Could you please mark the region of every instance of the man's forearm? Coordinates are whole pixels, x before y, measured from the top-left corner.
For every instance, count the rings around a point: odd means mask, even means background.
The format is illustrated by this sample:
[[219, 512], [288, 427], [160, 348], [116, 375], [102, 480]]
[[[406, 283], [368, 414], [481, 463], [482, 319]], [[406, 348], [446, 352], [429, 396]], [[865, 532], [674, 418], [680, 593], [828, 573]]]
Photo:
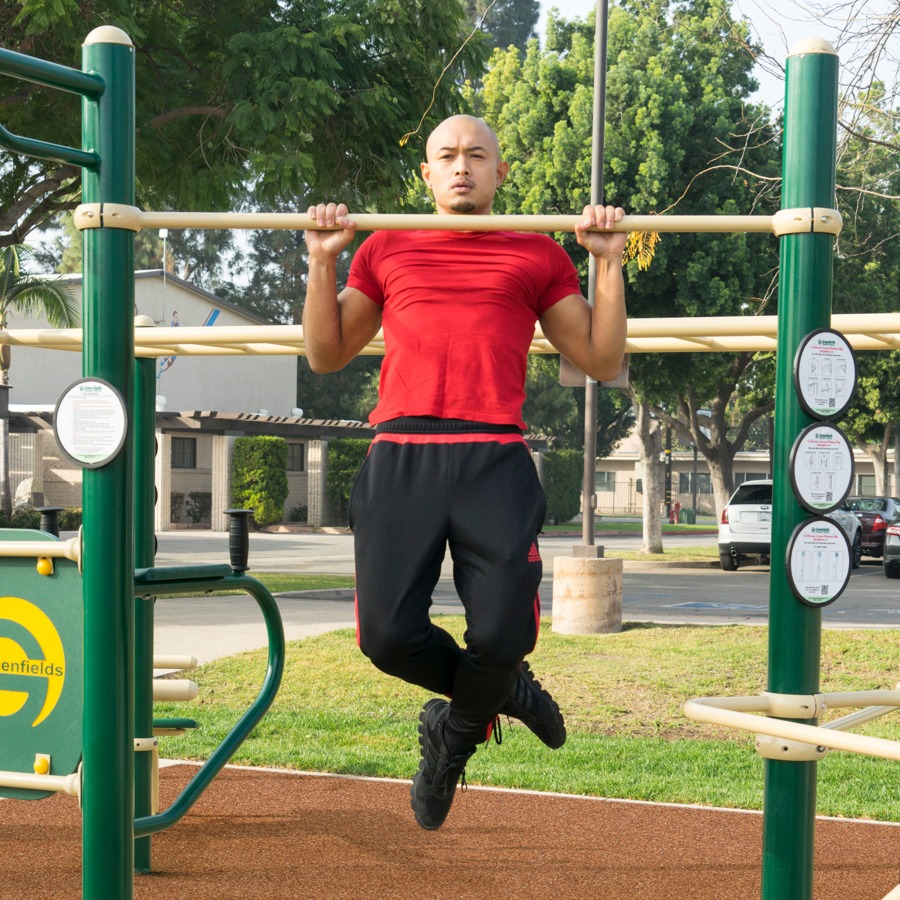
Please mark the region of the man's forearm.
[[319, 372], [333, 371], [344, 364], [339, 362], [343, 342], [341, 324], [341, 313], [336, 280], [336, 259], [332, 257], [309, 256], [307, 288], [302, 317], [303, 332], [307, 358], [311, 368]]
[[596, 281], [591, 323], [592, 344], [597, 363], [595, 368], [597, 380], [611, 380], [619, 374], [622, 364], [627, 333], [627, 319], [622, 266], [618, 259], [610, 260], [604, 257], [596, 257]]

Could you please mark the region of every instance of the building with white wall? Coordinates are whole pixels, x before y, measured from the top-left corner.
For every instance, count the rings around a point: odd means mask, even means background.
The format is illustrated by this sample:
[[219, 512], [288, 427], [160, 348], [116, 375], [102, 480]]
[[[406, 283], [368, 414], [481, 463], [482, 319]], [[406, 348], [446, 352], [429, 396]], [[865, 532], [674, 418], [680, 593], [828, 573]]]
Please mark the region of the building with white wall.
[[[285, 512], [308, 504], [308, 443], [319, 433], [301, 418], [303, 412], [296, 409], [297, 356], [230, 357], [226, 356], [172, 356], [156, 360], [157, 428], [158, 457], [157, 462], [157, 531], [188, 522], [199, 506], [209, 505], [215, 528], [226, 528], [223, 510], [230, 506], [230, 442], [243, 434], [277, 434], [289, 441], [289, 495]], [[67, 507], [81, 506], [81, 469], [73, 465], [58, 448], [52, 430], [52, 412], [64, 389], [82, 377], [81, 353], [17, 346], [13, 348], [10, 375], [11, 444], [10, 449], [11, 491], [30, 478], [30, 493], [39, 504]], [[136, 273], [134, 315], [146, 316], [160, 326], [200, 326], [214, 328], [267, 325], [269, 322], [171, 274], [156, 270]], [[12, 314], [9, 318], [9, 331], [50, 328], [47, 322]], [[80, 307], [82, 277], [74, 275], [60, 279], [73, 291]]]
[[[296, 386], [297, 358], [292, 356], [243, 357], [194, 356], [164, 358], [157, 362], [157, 396], [166, 398], [163, 407], [168, 410], [216, 410], [224, 412], [258, 412], [265, 409], [270, 415], [289, 416], [296, 405]], [[152, 270], [135, 273], [135, 315], [149, 316], [157, 326], [206, 326], [212, 328], [267, 325], [271, 323], [169, 273]], [[64, 389], [81, 377], [81, 356], [79, 352], [53, 351], [31, 347], [13, 347], [10, 374], [10, 404], [34, 406], [55, 405]], [[46, 321], [30, 319], [13, 313], [9, 317], [9, 330], [48, 328]], [[62, 282], [73, 291], [80, 307], [82, 283], [81, 275], [62, 276]]]

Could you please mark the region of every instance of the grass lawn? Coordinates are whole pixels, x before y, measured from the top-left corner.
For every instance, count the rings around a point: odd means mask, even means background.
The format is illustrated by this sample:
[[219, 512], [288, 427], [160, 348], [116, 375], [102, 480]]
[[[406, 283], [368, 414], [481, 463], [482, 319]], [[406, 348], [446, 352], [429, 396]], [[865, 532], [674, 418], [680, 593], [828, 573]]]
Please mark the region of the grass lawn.
[[[552, 634], [548, 622], [531, 662], [539, 678], [555, 695], [566, 715], [570, 738], [562, 749], [551, 752], [521, 724], [503, 722], [503, 744], [480, 748], [467, 767], [467, 779], [474, 783], [635, 799], [761, 809], [764, 765], [753, 749], [753, 736], [691, 722], [681, 713], [682, 702], [694, 696], [756, 694], [765, 689], [767, 636], [765, 627], [628, 625], [620, 634], [577, 637]], [[352, 630], [342, 630], [290, 644], [284, 682], [272, 709], [238, 752], [233, 762], [305, 770], [410, 778], [418, 765], [416, 717], [428, 693], [379, 673], [357, 650]], [[189, 704], [156, 704], [156, 715], [196, 717], [202, 727], [183, 737], [161, 739], [161, 753], [168, 758], [206, 758], [254, 698], [264, 673], [265, 655], [260, 650], [217, 661], [191, 673], [200, 686], [199, 700]], [[818, 812], [825, 814], [900, 822], [896, 763], [836, 752], [819, 764]], [[822, 690], [858, 690], [894, 686], [900, 637], [896, 631], [828, 631], [823, 632]], [[860, 732], [900, 740], [900, 723], [895, 715], [865, 725]], [[459, 637], [464, 625], [462, 617], [441, 617], [441, 624]]]
[[[639, 519], [624, 521], [608, 521], [600, 520], [595, 522], [595, 534], [600, 535], [604, 533], [634, 533], [639, 534], [643, 532], [643, 522]], [[708, 533], [717, 531], [716, 522], [711, 522], [704, 524], [675, 524], [662, 523], [661, 528], [663, 534], [675, 534]], [[542, 531], [549, 534], [560, 533], [581, 533], [581, 522], [572, 522], [560, 525], [543, 524]]]

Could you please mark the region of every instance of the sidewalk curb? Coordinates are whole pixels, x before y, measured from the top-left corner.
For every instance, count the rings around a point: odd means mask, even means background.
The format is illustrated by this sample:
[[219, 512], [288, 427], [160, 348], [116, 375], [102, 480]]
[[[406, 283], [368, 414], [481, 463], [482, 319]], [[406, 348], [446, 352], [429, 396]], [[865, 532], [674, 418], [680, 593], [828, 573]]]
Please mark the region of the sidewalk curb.
[[657, 569], [661, 570], [684, 569], [720, 569], [720, 563], [716, 560], [676, 561], [652, 560], [623, 560], [623, 571], [643, 571]]

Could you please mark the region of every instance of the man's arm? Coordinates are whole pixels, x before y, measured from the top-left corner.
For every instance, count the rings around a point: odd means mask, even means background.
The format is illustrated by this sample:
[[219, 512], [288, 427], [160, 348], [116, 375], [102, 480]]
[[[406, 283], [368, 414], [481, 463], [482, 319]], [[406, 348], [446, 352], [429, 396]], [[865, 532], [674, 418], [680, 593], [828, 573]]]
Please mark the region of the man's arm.
[[623, 360], [627, 326], [622, 265], [622, 255], [627, 237], [625, 233], [586, 231], [592, 226], [611, 228], [624, 214], [621, 208], [586, 206], [582, 223], [576, 230], [577, 241], [596, 258], [596, 283], [593, 309], [581, 295], [570, 295], [552, 306], [541, 317], [540, 321], [544, 336], [564, 355], [581, 370], [597, 380], [611, 380], [619, 374]]
[[347, 206], [332, 203], [309, 207], [308, 215], [320, 225], [342, 225], [342, 231], [331, 232], [307, 231], [306, 238], [309, 253], [307, 290], [302, 317], [303, 333], [307, 359], [312, 370], [318, 373], [332, 372], [341, 369], [375, 337], [381, 325], [381, 308], [364, 294], [354, 288], [346, 288], [339, 294], [337, 288], [336, 259], [354, 238], [355, 227], [347, 217]]

